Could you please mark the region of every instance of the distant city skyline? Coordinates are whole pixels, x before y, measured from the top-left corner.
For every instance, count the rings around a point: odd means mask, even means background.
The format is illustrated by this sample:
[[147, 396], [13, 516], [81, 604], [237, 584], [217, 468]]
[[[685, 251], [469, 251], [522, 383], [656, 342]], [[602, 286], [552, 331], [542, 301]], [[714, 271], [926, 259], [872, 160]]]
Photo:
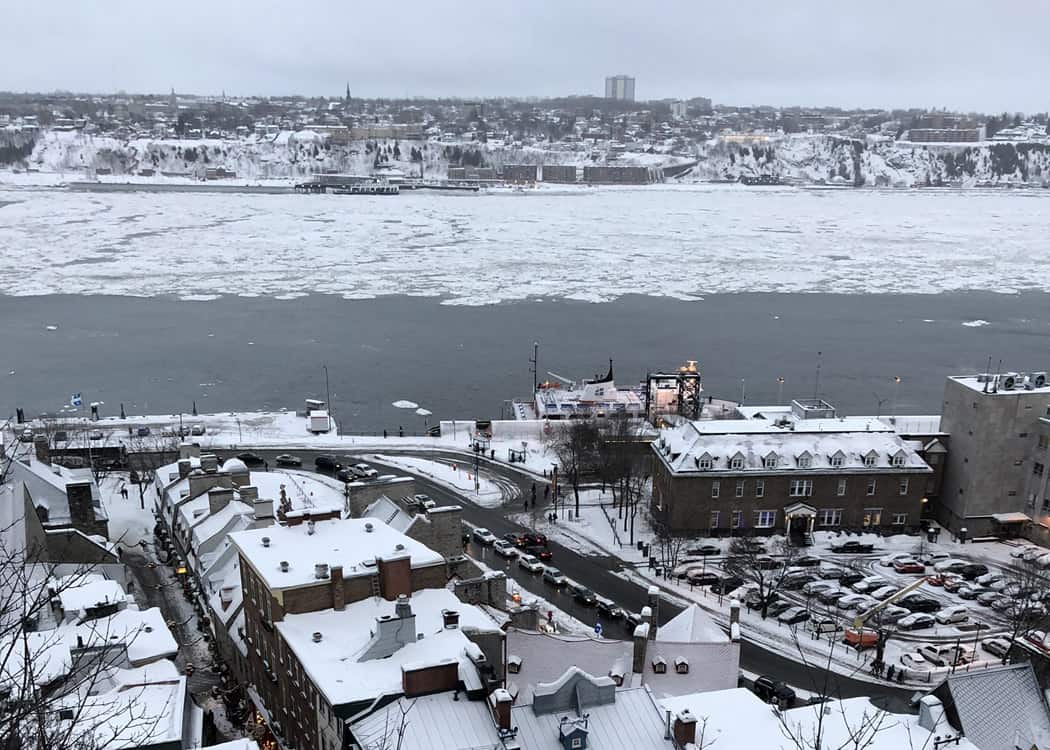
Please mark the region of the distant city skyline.
[[0, 45], [8, 59], [20, 62], [0, 70], [0, 90], [158, 93], [170, 90], [202, 94], [339, 96], [348, 81], [355, 97], [545, 98], [574, 95], [602, 96], [605, 77], [622, 72], [637, 79], [636, 100], [702, 97], [730, 105], [835, 106], [846, 108], [945, 108], [962, 111], [1044, 112], [1050, 105], [1038, 83], [1050, 73], [1050, 52], [1041, 35], [1050, 17], [1050, 6], [1007, 0], [994, 8], [974, 0], [938, 0], [850, 12], [831, 0], [812, 0], [801, 7], [761, 0], [744, 7], [666, 0], [644, 10], [587, 0], [566, 4], [542, 1], [522, 8], [465, 0], [452, 8], [412, 1], [394, 6], [358, 6], [326, 0], [310, 5], [310, 13], [271, 1], [216, 3], [189, 0], [164, 10], [126, 0], [113, 0], [101, 14], [91, 5], [47, 1], [22, 7], [0, 26]]

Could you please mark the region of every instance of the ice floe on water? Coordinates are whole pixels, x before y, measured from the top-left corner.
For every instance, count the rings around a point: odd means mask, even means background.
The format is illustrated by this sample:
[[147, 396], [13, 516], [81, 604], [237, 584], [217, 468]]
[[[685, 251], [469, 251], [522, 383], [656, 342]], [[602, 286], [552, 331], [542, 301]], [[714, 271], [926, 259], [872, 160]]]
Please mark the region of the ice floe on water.
[[417, 403], [407, 400], [399, 400], [393, 402], [392, 405], [393, 407], [401, 409], [416, 409], [420, 407]]
[[990, 325], [989, 321], [981, 319], [966, 321], [961, 324], [964, 326], [973, 328], [982, 327]]
[[417, 408], [415, 411], [416, 414], [420, 416], [429, 416], [433, 414], [430, 410], [423, 408]]

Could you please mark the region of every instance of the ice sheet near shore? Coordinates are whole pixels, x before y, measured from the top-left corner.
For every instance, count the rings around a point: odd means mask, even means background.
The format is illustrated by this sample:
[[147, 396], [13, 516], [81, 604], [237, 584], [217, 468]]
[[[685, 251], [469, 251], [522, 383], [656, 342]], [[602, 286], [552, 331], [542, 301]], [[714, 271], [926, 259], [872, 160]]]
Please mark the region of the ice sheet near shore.
[[0, 242], [8, 260], [0, 270], [0, 293], [15, 295], [62, 294], [173, 295], [202, 301], [221, 294], [262, 295], [288, 299], [306, 293], [334, 294], [353, 299], [395, 294], [442, 297], [450, 304], [492, 304], [503, 300], [553, 297], [598, 302], [636, 293], [694, 300], [706, 293], [744, 291], [870, 293], [932, 293], [966, 289], [1012, 292], [1028, 289], [1050, 290], [1050, 266], [1041, 261], [1040, 239], [1050, 231], [1050, 191], [853, 190], [751, 189], [739, 186], [659, 186], [518, 194], [507, 191], [467, 195], [406, 194], [393, 198], [231, 194], [80, 193], [51, 188], [20, 188], [0, 184]]

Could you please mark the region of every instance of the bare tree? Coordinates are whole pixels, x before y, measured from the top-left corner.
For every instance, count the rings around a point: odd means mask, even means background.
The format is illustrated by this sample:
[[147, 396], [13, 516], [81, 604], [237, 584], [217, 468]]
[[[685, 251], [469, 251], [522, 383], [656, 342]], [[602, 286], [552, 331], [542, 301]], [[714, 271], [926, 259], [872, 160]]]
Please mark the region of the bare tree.
[[671, 571], [677, 567], [686, 544], [686, 538], [672, 535], [667, 524], [662, 522], [654, 522], [653, 525], [656, 537], [660, 563], [664, 570]]
[[786, 539], [778, 539], [774, 541], [774, 557], [764, 552], [762, 546], [750, 537], [734, 537], [730, 543], [727, 555], [723, 566], [727, 574], [736, 576], [754, 585], [757, 594], [761, 616], [764, 620], [767, 616], [768, 608], [780, 590], [789, 569], [798, 556], [798, 548], [788, 543]]
[[563, 474], [567, 474], [573, 490], [575, 499], [575, 514], [578, 519], [580, 511], [579, 486], [581, 473], [592, 470], [595, 465], [599, 431], [597, 423], [589, 419], [570, 420], [559, 428], [553, 442], [553, 449], [559, 461]]
[[630, 544], [634, 544], [634, 524], [638, 511], [638, 503], [643, 499], [650, 477], [650, 458], [647, 444], [639, 440], [641, 421], [624, 415], [617, 415], [602, 422], [598, 440], [598, 463], [602, 468], [605, 481], [612, 487], [614, 502], [619, 518], [623, 520], [623, 531], [630, 533]]
[[[1008, 584], [1002, 589], [1003, 596], [1008, 599], [1010, 605], [1002, 612], [1007, 619], [1009, 630], [1008, 637], [1011, 643], [1038, 628], [1045, 629], [1050, 620], [1045, 601], [1050, 601], [1050, 577], [1045, 569], [1034, 560], [1021, 559], [1006, 569], [1004, 577]], [[1001, 657], [1004, 664], [1008, 662], [1008, 652]]]

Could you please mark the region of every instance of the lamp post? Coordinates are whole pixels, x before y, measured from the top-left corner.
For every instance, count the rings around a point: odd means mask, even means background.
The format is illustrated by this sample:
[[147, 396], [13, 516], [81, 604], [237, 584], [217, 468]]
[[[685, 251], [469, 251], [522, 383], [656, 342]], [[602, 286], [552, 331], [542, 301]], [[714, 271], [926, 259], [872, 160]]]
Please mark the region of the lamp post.
[[783, 388], [785, 381], [785, 377], [781, 376], [777, 378], [778, 386], [778, 398], [777, 402], [779, 405], [783, 403]]
[[898, 375], [893, 378], [895, 383], [892, 404], [891, 416], [895, 418], [896, 414], [897, 402], [897, 398], [901, 379]]
[[331, 431], [332, 423], [332, 407], [330, 395], [328, 369], [326, 364], [323, 364], [323, 368], [325, 376], [326, 392], [326, 403], [328, 419], [327, 422], [327, 427], [329, 432]]
[[741, 398], [740, 403], [742, 406], [745, 402], [746, 396], [746, 379], [741, 378]]

